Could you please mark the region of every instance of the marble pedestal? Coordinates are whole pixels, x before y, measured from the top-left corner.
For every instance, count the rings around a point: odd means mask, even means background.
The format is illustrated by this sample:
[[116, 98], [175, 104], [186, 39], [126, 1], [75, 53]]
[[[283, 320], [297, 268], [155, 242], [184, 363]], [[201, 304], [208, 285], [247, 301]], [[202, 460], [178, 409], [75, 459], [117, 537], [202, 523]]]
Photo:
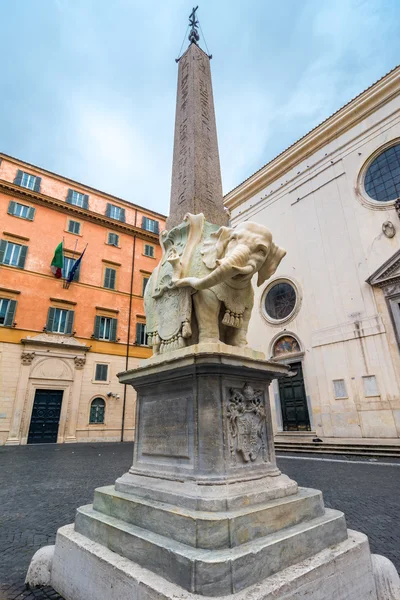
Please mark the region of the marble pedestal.
[[[233, 598], [290, 598], [376, 600], [367, 539], [359, 534], [348, 535], [343, 513], [325, 509], [321, 493], [315, 490], [301, 489], [276, 467], [267, 387], [274, 377], [285, 376], [288, 367], [265, 361], [261, 354], [217, 344], [197, 346], [144, 361], [141, 367], [119, 375], [121, 382], [133, 384], [137, 392], [137, 434], [132, 468], [112, 486], [96, 489], [93, 505], [78, 508], [74, 527], [68, 526], [58, 532], [52, 574], [52, 585], [68, 600], [99, 600], [183, 598], [229, 596]], [[346, 567], [341, 574], [335, 566], [338, 562]], [[348, 595], [340, 581], [343, 577], [349, 591]], [[351, 573], [361, 573], [358, 584]], [[320, 583], [326, 578], [330, 580], [330, 585]], [[308, 594], [299, 591], [304, 586]]]

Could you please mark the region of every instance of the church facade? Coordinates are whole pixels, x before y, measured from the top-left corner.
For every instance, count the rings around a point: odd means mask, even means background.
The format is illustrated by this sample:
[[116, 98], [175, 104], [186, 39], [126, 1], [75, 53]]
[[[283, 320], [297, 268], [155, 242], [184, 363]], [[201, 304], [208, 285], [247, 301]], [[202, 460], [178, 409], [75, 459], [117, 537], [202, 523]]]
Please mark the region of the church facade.
[[270, 227], [276, 242], [288, 251], [274, 276], [257, 290], [248, 339], [250, 345], [265, 352], [266, 357], [292, 365], [292, 377], [274, 382], [270, 392], [276, 433], [286, 435], [317, 435], [322, 438], [353, 438], [398, 439], [400, 434], [400, 66], [385, 76], [226, 195], [225, 204], [230, 209], [233, 226], [248, 219]]

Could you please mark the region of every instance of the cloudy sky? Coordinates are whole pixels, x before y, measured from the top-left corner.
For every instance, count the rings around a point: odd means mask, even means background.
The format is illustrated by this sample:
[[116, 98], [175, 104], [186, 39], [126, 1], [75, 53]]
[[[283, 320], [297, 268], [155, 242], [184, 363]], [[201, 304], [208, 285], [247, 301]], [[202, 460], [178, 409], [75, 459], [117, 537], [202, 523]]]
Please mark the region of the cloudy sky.
[[[1, 103], [0, 120], [0, 150], [16, 157], [163, 213], [168, 212], [172, 154], [177, 70], [175, 59], [180, 49], [193, 3], [187, 0], [0, 0]], [[212, 58], [212, 70], [224, 192], [228, 191], [400, 62], [400, 1], [394, 0], [202, 0], [198, 14]]]

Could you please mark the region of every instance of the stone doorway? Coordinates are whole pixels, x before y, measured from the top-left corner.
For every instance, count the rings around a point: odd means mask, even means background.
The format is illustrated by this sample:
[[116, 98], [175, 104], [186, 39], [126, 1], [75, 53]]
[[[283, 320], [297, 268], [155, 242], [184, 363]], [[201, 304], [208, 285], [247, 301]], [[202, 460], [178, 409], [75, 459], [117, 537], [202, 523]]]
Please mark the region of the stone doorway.
[[57, 441], [63, 394], [63, 390], [36, 389], [35, 395], [28, 437], [27, 444], [45, 443], [56, 443]]
[[283, 431], [311, 431], [310, 421], [305, 390], [302, 366], [301, 362], [290, 363], [291, 370], [295, 374], [291, 377], [286, 377], [279, 380], [279, 392], [282, 415]]

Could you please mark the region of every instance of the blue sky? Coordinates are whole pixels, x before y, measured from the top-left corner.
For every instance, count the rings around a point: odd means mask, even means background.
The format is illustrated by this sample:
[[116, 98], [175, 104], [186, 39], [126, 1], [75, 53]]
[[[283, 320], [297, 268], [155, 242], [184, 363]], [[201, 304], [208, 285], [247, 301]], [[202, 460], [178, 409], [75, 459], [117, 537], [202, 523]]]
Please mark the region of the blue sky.
[[[182, 42], [193, 2], [184, 0], [112, 0], [0, 0], [1, 105], [0, 120], [0, 150], [37, 165], [163, 213], [167, 213], [169, 204], [177, 71], [175, 60]], [[224, 192], [228, 191], [400, 62], [400, 38], [398, 31], [400, 4], [398, 0], [287, 0], [203, 0], [197, 13], [210, 51]]]

